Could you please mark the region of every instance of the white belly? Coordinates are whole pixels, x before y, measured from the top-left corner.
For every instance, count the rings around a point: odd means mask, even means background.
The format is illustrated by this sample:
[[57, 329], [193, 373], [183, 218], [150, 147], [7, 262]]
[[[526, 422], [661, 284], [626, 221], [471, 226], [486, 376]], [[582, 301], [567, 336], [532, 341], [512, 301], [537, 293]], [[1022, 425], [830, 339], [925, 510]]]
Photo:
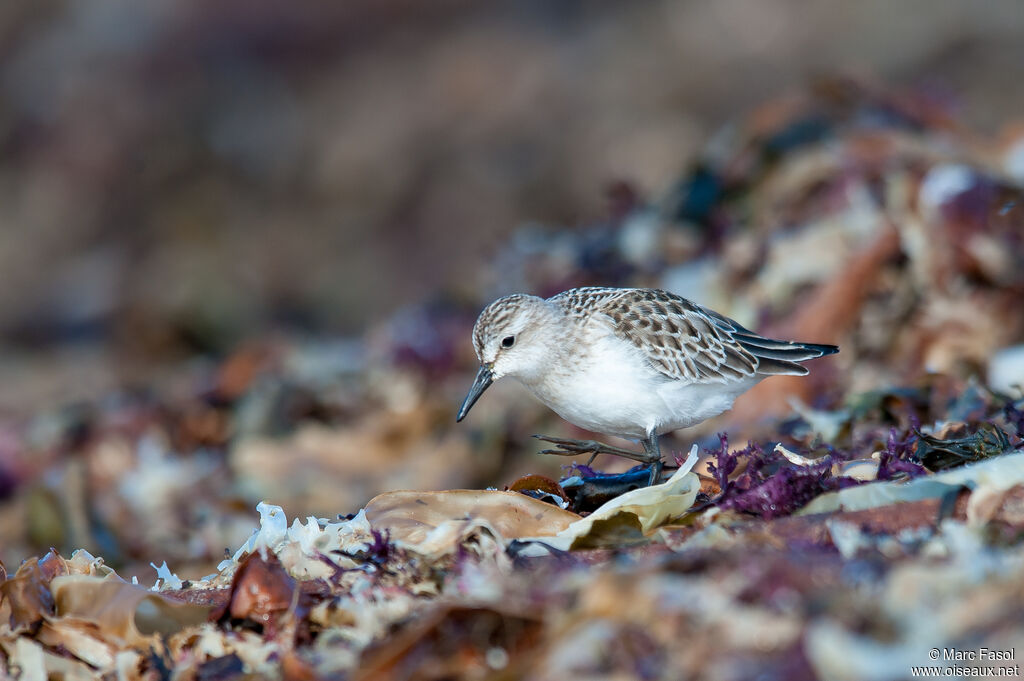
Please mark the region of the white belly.
[[599, 339], [587, 352], [572, 357], [572, 365], [558, 365], [536, 383], [524, 383], [539, 399], [566, 420], [585, 429], [632, 439], [644, 439], [651, 433], [661, 434], [696, 424], [729, 409], [737, 396], [756, 383], [755, 379], [735, 383], [689, 384], [667, 378], [650, 367], [635, 348], [616, 339]]
[[658, 392], [667, 409], [665, 417], [661, 422], [657, 432], [661, 434], [692, 426], [718, 415], [731, 408], [736, 397], [748, 390], [763, 377], [758, 377], [726, 383], [687, 384], [679, 381], [670, 381], [659, 388]]

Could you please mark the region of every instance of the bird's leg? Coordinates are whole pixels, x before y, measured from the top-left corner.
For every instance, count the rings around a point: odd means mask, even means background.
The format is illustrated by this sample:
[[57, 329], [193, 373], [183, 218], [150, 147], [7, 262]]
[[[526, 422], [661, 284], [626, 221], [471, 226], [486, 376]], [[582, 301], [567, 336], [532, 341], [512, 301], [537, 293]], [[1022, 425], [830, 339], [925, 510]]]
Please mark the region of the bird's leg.
[[651, 471], [648, 486], [652, 486], [658, 482], [664, 465], [660, 450], [659, 437], [656, 433], [653, 432], [648, 434], [648, 438], [642, 442], [647, 456], [647, 460], [651, 462]]
[[656, 450], [653, 455], [645, 442], [645, 449], [643, 453], [616, 447], [591, 440], [564, 439], [540, 435], [534, 435], [535, 438], [557, 445], [556, 449], [542, 450], [542, 454], [562, 456], [576, 456], [588, 453], [592, 455], [588, 462], [588, 466], [598, 454], [608, 454], [630, 459], [644, 463], [654, 463], [656, 458], [660, 462], [660, 454]]

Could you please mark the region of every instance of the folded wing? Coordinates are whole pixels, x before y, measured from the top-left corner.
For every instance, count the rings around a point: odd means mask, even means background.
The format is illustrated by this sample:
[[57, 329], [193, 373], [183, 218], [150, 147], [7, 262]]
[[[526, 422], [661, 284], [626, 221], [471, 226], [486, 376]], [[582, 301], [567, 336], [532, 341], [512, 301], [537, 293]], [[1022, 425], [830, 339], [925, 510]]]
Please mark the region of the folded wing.
[[776, 340], [763, 337], [728, 318], [669, 292], [653, 289], [622, 289], [615, 295], [608, 294], [611, 289], [593, 289], [601, 294], [595, 308], [610, 319], [615, 333], [628, 340], [644, 353], [652, 367], [669, 378], [703, 383], [728, 382], [769, 375], [804, 375], [809, 372], [800, 362], [839, 352], [836, 346]]

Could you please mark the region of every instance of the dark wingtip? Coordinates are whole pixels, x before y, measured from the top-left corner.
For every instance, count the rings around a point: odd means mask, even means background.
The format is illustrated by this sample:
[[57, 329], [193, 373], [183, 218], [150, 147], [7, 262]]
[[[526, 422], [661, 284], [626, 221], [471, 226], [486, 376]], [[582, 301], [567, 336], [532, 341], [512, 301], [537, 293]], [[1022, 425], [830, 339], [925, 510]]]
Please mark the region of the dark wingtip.
[[801, 343], [805, 348], [819, 352], [819, 356], [823, 356], [836, 354], [840, 351], [839, 347], [834, 345]]

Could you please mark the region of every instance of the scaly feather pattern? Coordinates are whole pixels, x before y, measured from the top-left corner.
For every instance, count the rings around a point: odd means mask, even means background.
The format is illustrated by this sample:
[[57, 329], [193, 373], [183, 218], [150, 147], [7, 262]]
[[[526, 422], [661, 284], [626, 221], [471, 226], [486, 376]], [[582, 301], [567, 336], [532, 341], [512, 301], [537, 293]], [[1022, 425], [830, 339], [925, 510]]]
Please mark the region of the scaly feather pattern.
[[835, 346], [775, 340], [760, 336], [735, 321], [670, 292], [658, 289], [630, 289], [586, 287], [566, 291], [547, 300], [562, 309], [579, 324], [589, 323], [596, 316], [605, 317], [617, 336], [629, 341], [641, 351], [651, 366], [667, 378], [694, 383], [726, 383], [764, 375], [804, 375], [808, 372], [799, 362], [838, 352]]

